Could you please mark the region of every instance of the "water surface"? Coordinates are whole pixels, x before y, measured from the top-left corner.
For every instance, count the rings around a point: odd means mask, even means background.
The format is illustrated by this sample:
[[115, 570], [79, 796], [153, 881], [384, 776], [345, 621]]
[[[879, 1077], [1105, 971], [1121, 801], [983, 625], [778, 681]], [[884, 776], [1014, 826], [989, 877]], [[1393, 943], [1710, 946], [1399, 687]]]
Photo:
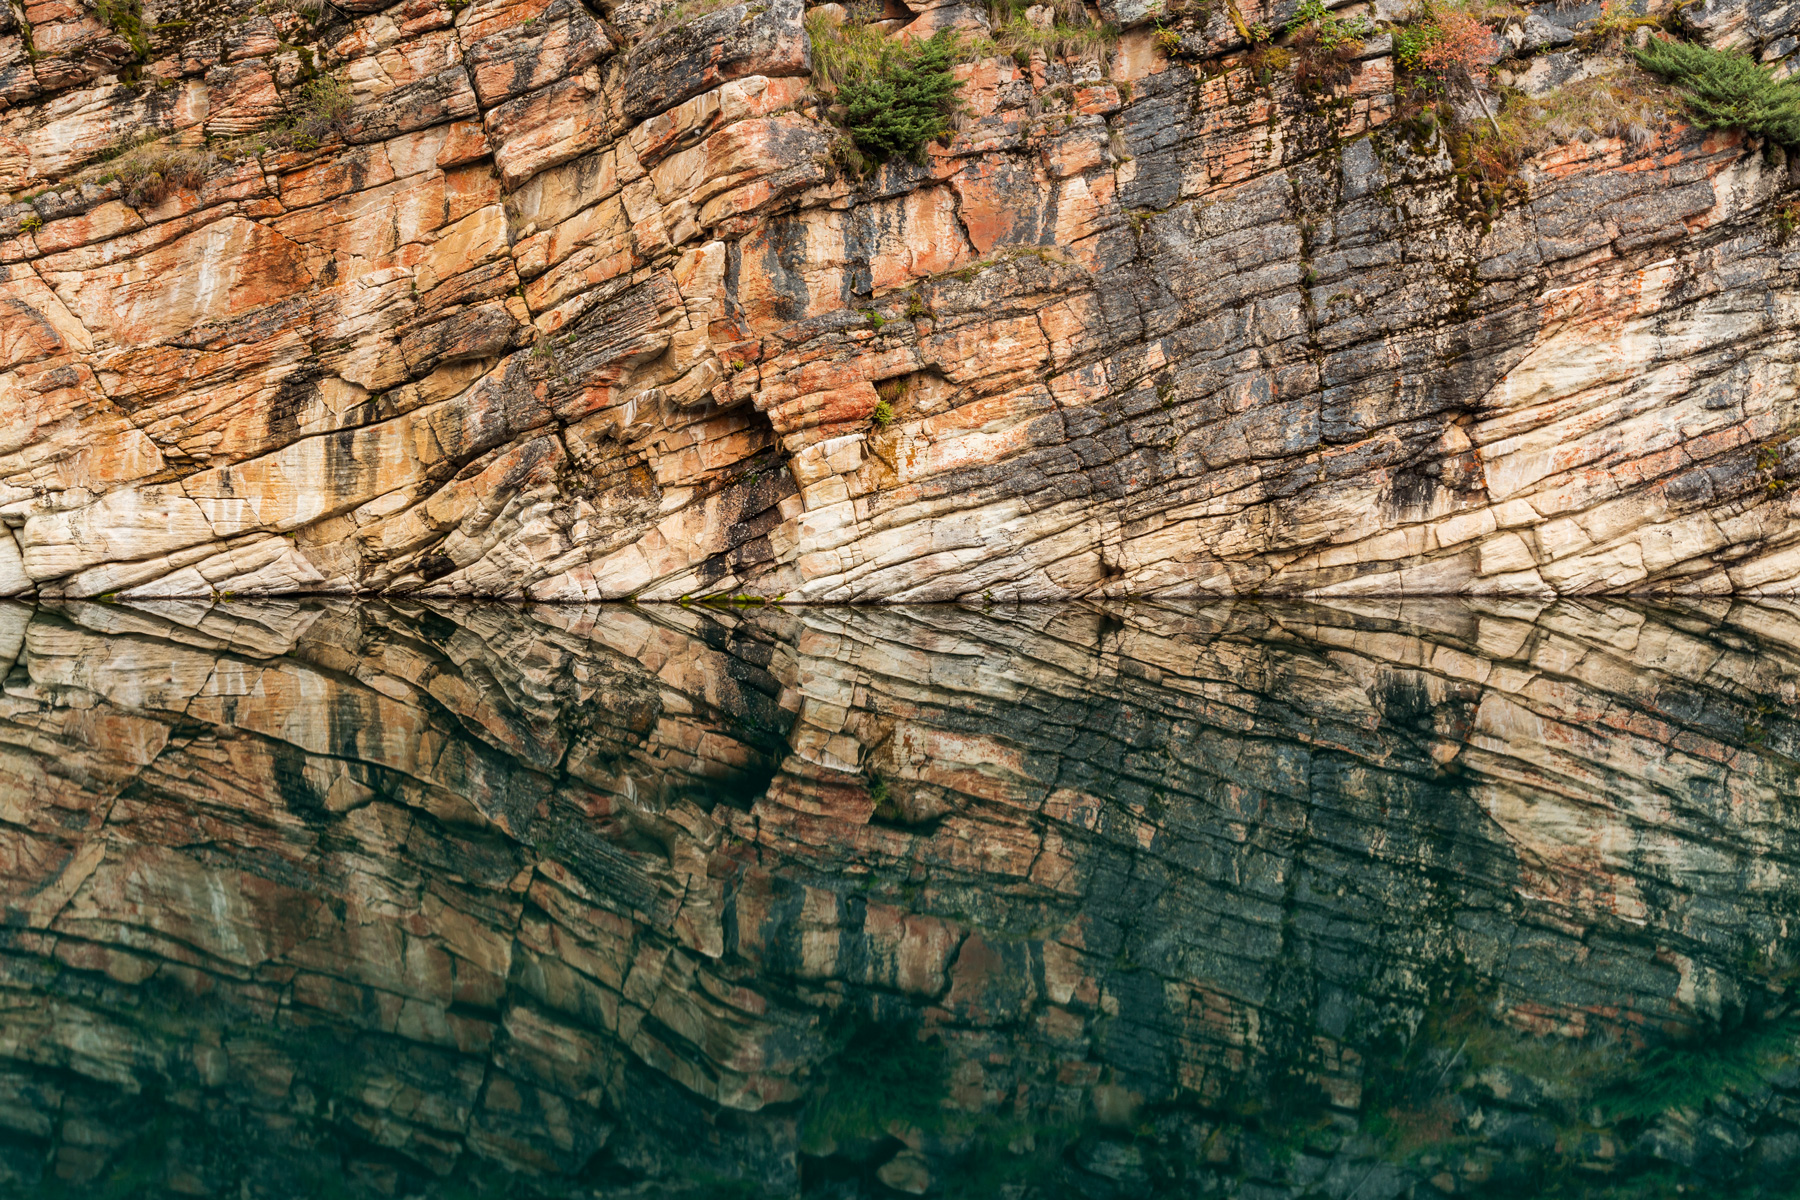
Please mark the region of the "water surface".
[[1791, 1005], [1800, 910], [1800, 608], [1782, 604], [1475, 601], [864, 609], [542, 607], [307, 600], [293, 603], [8, 605], [0, 615], [0, 1196], [1275, 1196], [1789, 1194], [1800, 1173], [1800, 1078]]

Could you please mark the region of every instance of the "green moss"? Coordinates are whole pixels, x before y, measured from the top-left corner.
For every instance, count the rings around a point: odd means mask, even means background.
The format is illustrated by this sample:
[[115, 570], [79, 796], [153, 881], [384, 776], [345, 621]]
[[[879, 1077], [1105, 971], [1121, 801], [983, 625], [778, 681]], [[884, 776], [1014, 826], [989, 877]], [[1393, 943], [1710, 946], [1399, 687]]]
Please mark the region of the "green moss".
[[894, 420], [894, 410], [887, 400], [879, 400], [871, 414], [871, 423], [878, 428], [885, 428]]

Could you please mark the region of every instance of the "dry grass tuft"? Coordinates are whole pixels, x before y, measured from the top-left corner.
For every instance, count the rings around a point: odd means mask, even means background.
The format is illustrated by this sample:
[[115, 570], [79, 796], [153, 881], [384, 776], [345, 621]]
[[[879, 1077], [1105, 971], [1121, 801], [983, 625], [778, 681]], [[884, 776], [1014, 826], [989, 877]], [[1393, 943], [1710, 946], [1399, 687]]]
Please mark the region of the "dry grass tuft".
[[270, 128], [240, 137], [199, 145], [165, 141], [162, 134], [148, 133], [126, 141], [77, 173], [72, 181], [104, 185], [116, 182], [121, 185], [121, 198], [133, 206], [153, 206], [178, 189], [198, 189], [215, 168], [279, 148], [314, 149], [341, 126], [352, 108], [352, 96], [345, 85], [326, 74], [310, 79], [290, 94], [288, 115]]
[[1022, 66], [1028, 65], [1033, 54], [1038, 53], [1051, 60], [1062, 58], [1103, 58], [1117, 39], [1117, 32], [1105, 26], [1063, 24], [1060, 20], [1047, 29], [1034, 26], [1019, 14], [1002, 26], [996, 26], [993, 36], [994, 45], [999, 52], [1010, 56]]
[[643, 40], [656, 37], [740, 2], [742, 0], [683, 0], [663, 9], [640, 35]]
[[181, 189], [198, 189], [208, 175], [222, 160], [222, 155], [208, 148], [143, 140], [127, 146], [112, 157], [81, 172], [75, 178], [103, 185], [116, 181], [121, 185], [123, 201], [133, 206], [154, 206], [172, 192]]
[[1484, 127], [1477, 130], [1473, 150], [1476, 161], [1491, 178], [1511, 176], [1525, 160], [1554, 146], [1617, 137], [1634, 146], [1646, 146], [1668, 127], [1679, 108], [1674, 90], [1637, 71], [1624, 70], [1610, 75], [1577, 81], [1537, 98], [1511, 92], [1497, 117], [1498, 134]]
[[812, 47], [812, 76], [814, 87], [827, 97], [833, 96], [847, 82], [875, 73], [890, 49], [885, 31], [867, 24], [833, 20], [816, 9], [806, 14], [805, 25]]

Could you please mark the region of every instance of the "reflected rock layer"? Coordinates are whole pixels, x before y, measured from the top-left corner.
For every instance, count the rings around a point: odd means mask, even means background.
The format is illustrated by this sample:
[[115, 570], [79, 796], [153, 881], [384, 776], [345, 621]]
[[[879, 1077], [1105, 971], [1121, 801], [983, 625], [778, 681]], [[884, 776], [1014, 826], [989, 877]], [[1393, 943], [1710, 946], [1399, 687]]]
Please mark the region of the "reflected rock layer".
[[1642, 1192], [1677, 1179], [1762, 1190], [1800, 1164], [1800, 1070], [1789, 1010], [1800, 887], [1800, 608], [1727, 602], [1670, 608], [1574, 601], [834, 610], [582, 607], [310, 602], [219, 605], [62, 603], [0, 609], [0, 902], [0, 1181], [18, 1194], [385, 1195], [666, 1195], [1305, 1196]]

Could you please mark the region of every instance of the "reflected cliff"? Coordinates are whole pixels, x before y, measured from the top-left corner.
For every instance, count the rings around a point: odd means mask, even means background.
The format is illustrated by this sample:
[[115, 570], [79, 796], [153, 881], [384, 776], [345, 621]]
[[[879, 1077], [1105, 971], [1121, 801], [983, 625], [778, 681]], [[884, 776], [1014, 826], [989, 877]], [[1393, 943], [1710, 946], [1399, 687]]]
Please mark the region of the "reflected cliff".
[[1587, 600], [770, 610], [330, 602], [10, 605], [0, 618], [0, 1194], [27, 1196], [1134, 1196], [1659, 1195], [1699, 1183], [1723, 1194], [1784, 1195], [1800, 1170], [1800, 1073], [1789, 996], [1800, 975], [1800, 607], [1720, 601], [1664, 608]]

